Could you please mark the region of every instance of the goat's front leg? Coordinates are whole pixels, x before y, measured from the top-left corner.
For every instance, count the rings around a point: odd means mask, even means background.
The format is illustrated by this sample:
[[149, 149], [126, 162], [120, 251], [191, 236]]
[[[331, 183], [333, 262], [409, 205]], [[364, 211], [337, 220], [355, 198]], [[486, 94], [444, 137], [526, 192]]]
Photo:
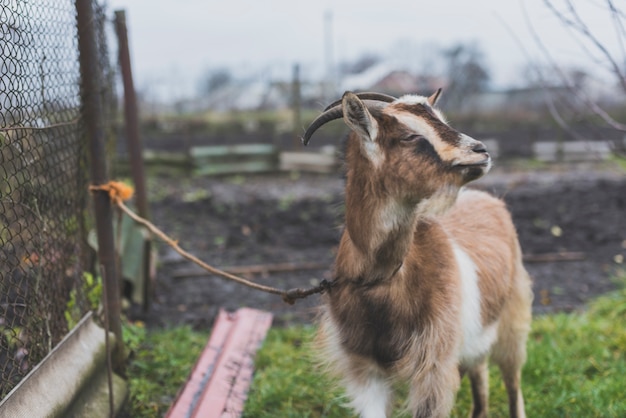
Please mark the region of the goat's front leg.
[[414, 418], [441, 418], [448, 417], [453, 406], [456, 394], [460, 384], [459, 368], [454, 361], [447, 361], [433, 367], [428, 371], [420, 372], [420, 376], [413, 380], [409, 397], [409, 406], [412, 412]]
[[486, 359], [481, 362], [468, 369], [469, 378], [471, 383], [471, 387], [473, 402], [473, 408], [470, 417], [473, 418], [486, 418], [488, 415], [488, 402], [489, 394], [488, 365]]
[[348, 396], [351, 400], [350, 404], [360, 416], [362, 418], [383, 418], [391, 416], [392, 404], [392, 397], [390, 385], [388, 381], [382, 377], [378, 376], [370, 376], [366, 378], [356, 379], [352, 379], [346, 383], [346, 391]]

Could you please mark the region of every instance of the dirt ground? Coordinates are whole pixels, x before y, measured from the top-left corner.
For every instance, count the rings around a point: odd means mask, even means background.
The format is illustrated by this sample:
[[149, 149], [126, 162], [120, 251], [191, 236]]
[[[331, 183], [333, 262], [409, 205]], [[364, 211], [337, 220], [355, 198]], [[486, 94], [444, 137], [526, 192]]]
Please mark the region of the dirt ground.
[[[325, 278], [330, 279], [330, 271], [341, 230], [343, 203], [341, 175], [285, 174], [190, 179], [158, 178], [150, 182], [152, 221], [179, 241], [182, 247], [216, 267], [253, 266], [289, 263], [293, 271], [245, 274], [258, 282], [281, 288], [308, 287]], [[534, 312], [539, 313], [580, 309], [591, 298], [615, 288], [611, 279], [616, 269], [623, 268], [626, 254], [626, 176], [622, 170], [570, 166], [552, 169], [548, 172], [528, 171], [512, 173], [496, 169], [472, 186], [487, 190], [504, 199], [511, 210], [527, 260], [526, 266], [534, 280]], [[165, 245], [160, 244], [155, 303], [148, 315], [134, 314], [152, 326], [191, 324], [197, 328], [210, 328], [219, 307], [231, 310], [244, 306], [272, 311], [275, 315], [274, 325], [310, 322], [320, 301], [318, 294], [288, 306], [277, 296], [249, 289], [241, 285], [205, 274]], [[558, 252], [574, 259], [567, 261], [551, 260]]]

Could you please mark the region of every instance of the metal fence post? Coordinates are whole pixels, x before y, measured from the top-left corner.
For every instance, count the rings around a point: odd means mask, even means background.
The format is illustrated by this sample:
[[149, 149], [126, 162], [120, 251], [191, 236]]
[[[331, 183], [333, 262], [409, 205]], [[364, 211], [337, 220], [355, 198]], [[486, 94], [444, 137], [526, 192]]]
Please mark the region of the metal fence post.
[[[105, 142], [103, 108], [100, 95], [102, 87], [101, 72], [97, 52], [97, 47], [94, 22], [94, 13], [91, 0], [76, 0], [78, 39], [81, 80], [81, 92], [83, 103], [83, 118], [85, 125], [90, 156], [90, 167], [92, 183], [97, 186], [108, 182]], [[98, 244], [98, 256], [103, 276], [107, 321], [109, 329], [116, 336], [116, 343], [113, 353], [113, 369], [119, 372], [123, 371], [124, 365], [124, 346], [122, 338], [120, 292], [114, 244], [113, 221], [112, 207], [108, 194], [103, 191], [96, 191], [93, 196]]]
[[[115, 15], [115, 27], [118, 40], [119, 64], [121, 71], [124, 89], [124, 118], [126, 137], [130, 159], [131, 174], [135, 188], [135, 198], [138, 214], [144, 218], [149, 219], [149, 208], [146, 189], [145, 174], [140, 133], [139, 128], [138, 108], [132, 73], [125, 10], [116, 10]], [[147, 239], [144, 246], [143, 303], [144, 313], [149, 310], [152, 294], [152, 290], [150, 273], [151, 269], [151, 241]]]
[[144, 218], [148, 218], [148, 203], [145, 186], [145, 178], [141, 140], [139, 129], [138, 109], [132, 73], [127, 30], [125, 10], [117, 10], [115, 13], [115, 26], [118, 39], [119, 63], [122, 75], [124, 90], [124, 104], [125, 126], [130, 160], [131, 172], [135, 186], [135, 201], [137, 205], [138, 214]]

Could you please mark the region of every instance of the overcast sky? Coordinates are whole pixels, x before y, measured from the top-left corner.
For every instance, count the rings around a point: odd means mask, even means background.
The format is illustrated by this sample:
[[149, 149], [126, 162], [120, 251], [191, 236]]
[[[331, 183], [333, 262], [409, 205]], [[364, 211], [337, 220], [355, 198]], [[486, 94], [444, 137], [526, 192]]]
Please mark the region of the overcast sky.
[[[329, 55], [335, 63], [356, 58], [366, 53], [401, 55], [414, 66], [426, 65], [433, 48], [449, 46], [456, 42], [478, 42], [483, 49], [495, 85], [501, 87], [515, 85], [521, 74], [521, 69], [528, 61], [518, 42], [535, 58], [541, 56], [529, 28], [529, 23], [561, 62], [595, 68], [568, 32], [563, 30], [541, 0], [386, 0], [382, 1], [348, 0], [325, 0], [307, 1], [285, 0], [109, 0], [110, 9], [126, 9], [135, 82], [139, 89], [160, 89], [175, 97], [193, 94], [200, 76], [210, 69], [228, 67], [242, 75], [263, 72], [266, 77], [288, 77], [294, 63], [300, 63], [304, 77], [318, 77], [324, 74]], [[610, 48], [618, 51], [619, 46], [603, 0], [573, 0], [586, 22]], [[332, 41], [329, 49], [325, 34], [330, 32]], [[327, 24], [328, 14], [332, 15], [332, 25]]]

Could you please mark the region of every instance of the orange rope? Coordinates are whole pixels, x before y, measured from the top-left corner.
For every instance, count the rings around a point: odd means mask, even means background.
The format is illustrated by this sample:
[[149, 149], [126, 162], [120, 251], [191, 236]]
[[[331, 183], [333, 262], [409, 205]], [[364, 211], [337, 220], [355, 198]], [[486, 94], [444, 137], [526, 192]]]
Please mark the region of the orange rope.
[[124, 201], [128, 200], [132, 197], [134, 193], [134, 188], [121, 182], [111, 181], [108, 183], [96, 186], [92, 185], [88, 187], [90, 191], [104, 191], [108, 193], [111, 200], [116, 204], [120, 201]]
[[268, 286], [261, 285], [213, 267], [194, 256], [183, 249], [178, 245], [178, 241], [172, 239], [162, 231], [149, 221], [136, 214], [122, 202], [131, 198], [134, 191], [132, 187], [120, 182], [110, 181], [109, 183], [96, 186], [92, 185], [88, 187], [90, 191], [102, 191], [107, 192], [112, 202], [136, 222], [148, 228], [151, 232], [173, 248], [175, 251], [188, 260], [191, 261], [210, 273], [239, 283], [254, 289], [281, 296], [286, 303], [293, 305], [297, 299], [304, 298], [310, 295], [318, 293], [322, 293], [327, 290], [332, 286], [332, 282], [326, 280], [322, 280], [319, 285], [308, 289], [295, 288], [284, 290]]

